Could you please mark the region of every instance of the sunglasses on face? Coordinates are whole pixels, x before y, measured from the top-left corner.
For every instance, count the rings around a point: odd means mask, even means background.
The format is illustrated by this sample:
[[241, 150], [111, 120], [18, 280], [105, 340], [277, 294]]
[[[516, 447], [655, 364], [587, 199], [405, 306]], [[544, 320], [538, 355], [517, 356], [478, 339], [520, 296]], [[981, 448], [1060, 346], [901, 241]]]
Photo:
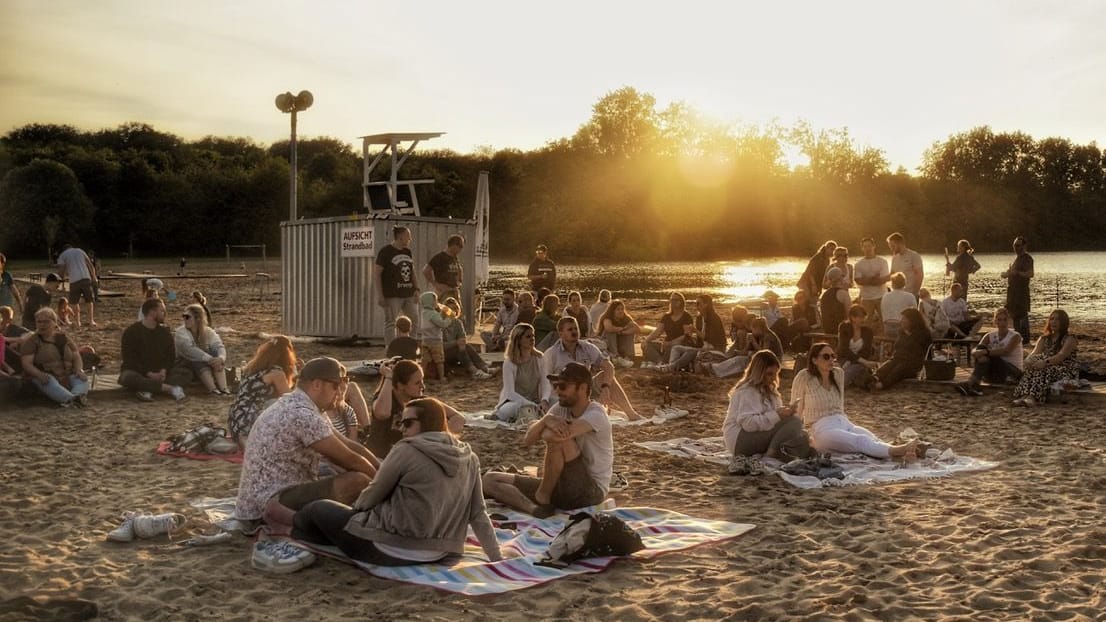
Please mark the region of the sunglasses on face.
[[819, 355], [821, 359], [829, 361], [834, 360], [837, 356], [833, 353], [823, 353]]
[[412, 418], [403, 418], [399, 421], [401, 428], [406, 429], [418, 422], [417, 416]]

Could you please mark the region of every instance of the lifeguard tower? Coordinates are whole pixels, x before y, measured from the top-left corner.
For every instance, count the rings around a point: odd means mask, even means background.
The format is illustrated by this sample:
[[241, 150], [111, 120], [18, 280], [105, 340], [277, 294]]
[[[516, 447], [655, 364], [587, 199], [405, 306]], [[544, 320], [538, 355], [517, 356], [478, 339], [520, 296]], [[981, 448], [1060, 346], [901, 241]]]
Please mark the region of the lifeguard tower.
[[[418, 186], [435, 183], [433, 179], [402, 179], [399, 171], [420, 142], [442, 136], [444, 132], [394, 132], [361, 136], [363, 160], [363, 206], [352, 208], [350, 216], [281, 222], [282, 330], [287, 334], [345, 338], [355, 336], [372, 340], [384, 340], [383, 310], [378, 304], [379, 289], [373, 278], [376, 251], [392, 241], [392, 227], [406, 225], [412, 232], [411, 250], [420, 285], [424, 285], [421, 271], [432, 256], [444, 249], [449, 236], [459, 233], [467, 240], [460, 258], [465, 274], [461, 294], [466, 312], [478, 282], [487, 279], [489, 198], [487, 172], [480, 172], [474, 216], [468, 220], [423, 216], [417, 193]], [[373, 173], [386, 160], [389, 166], [387, 179], [373, 181]], [[471, 332], [474, 313], [468, 312], [467, 327]]]

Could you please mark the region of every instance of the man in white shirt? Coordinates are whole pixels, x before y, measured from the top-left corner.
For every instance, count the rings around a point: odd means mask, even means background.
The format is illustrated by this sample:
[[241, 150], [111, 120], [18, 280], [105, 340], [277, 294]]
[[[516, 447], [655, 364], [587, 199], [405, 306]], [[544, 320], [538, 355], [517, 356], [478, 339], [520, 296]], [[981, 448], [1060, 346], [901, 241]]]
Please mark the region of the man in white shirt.
[[950, 288], [950, 295], [942, 301], [941, 306], [950, 324], [947, 337], [954, 338], [966, 338], [975, 332], [977, 325], [982, 320], [978, 315], [970, 314], [964, 293], [963, 285], [954, 282]]
[[924, 272], [922, 259], [920, 254], [906, 247], [904, 238], [901, 233], [895, 232], [888, 236], [887, 242], [892, 253], [892, 259], [890, 269], [891, 273], [902, 272], [906, 278], [906, 291], [917, 297], [924, 281]]
[[880, 310], [880, 302], [887, 289], [887, 284], [890, 280], [890, 270], [887, 260], [876, 255], [876, 244], [873, 238], [867, 236], [861, 240], [861, 246], [864, 256], [854, 264], [854, 279], [859, 287], [859, 293], [860, 303], [867, 313], [869, 322], [877, 333], [882, 332], [875, 329], [881, 325]]
[[550, 517], [556, 509], [571, 510], [598, 504], [604, 500], [608, 492], [613, 468], [614, 449], [610, 422], [603, 407], [591, 399], [591, 371], [583, 363], [571, 362], [557, 374], [548, 376], [558, 395], [558, 403], [543, 417], [530, 425], [522, 442], [525, 447], [544, 441], [546, 447], [541, 478], [493, 471], [486, 473], [482, 481], [484, 495], [539, 518]]
[[97, 278], [93, 262], [84, 251], [69, 244], [65, 244], [65, 249], [58, 257], [58, 265], [62, 278], [67, 277], [70, 282], [68, 300], [70, 304], [74, 306], [76, 326], [81, 326], [81, 308], [79, 302], [82, 298], [87, 302], [89, 326], [96, 326], [94, 319], [94, 282]]

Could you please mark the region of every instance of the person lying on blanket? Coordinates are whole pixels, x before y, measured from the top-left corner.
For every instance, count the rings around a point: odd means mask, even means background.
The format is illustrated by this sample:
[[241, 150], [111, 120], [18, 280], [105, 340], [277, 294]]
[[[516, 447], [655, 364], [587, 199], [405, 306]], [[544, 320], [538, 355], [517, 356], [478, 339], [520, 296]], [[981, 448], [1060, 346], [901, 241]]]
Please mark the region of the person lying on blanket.
[[602, 405], [591, 399], [591, 372], [582, 363], [570, 362], [557, 374], [548, 376], [558, 395], [558, 404], [552, 407], [545, 416], [530, 425], [522, 441], [525, 447], [544, 440], [546, 447], [542, 478], [491, 471], [484, 475], [484, 494], [518, 510], [542, 519], [551, 516], [557, 509], [570, 510], [597, 504], [604, 500], [609, 489], [613, 464], [613, 442], [610, 422]]
[[[336, 433], [323, 411], [333, 409], [342, 394], [342, 385], [348, 382], [344, 367], [332, 357], [319, 357], [306, 363], [299, 376], [296, 389], [282, 396], [271, 406], [264, 410], [253, 425], [244, 456], [234, 517], [242, 521], [264, 520], [276, 534], [287, 533], [291, 525], [293, 513], [315, 499], [331, 499], [347, 503], [355, 500], [376, 473], [380, 461], [361, 445]], [[330, 477], [318, 478], [320, 456], [346, 471]]]
[[372, 482], [350, 506], [332, 499], [314, 500], [295, 513], [292, 537], [312, 544], [336, 546], [348, 556], [360, 562], [388, 566], [398, 566], [435, 562], [464, 552], [467, 529], [471, 526], [489, 560], [498, 562], [502, 557], [493, 527], [487, 514], [481, 484], [479, 459], [467, 444], [458, 440], [448, 431], [445, 406], [435, 398], [420, 398], [408, 402], [402, 412], [403, 438], [394, 445]]
[[812, 345], [809, 351], [807, 367], [797, 372], [792, 385], [791, 402], [810, 430], [811, 443], [818, 452], [859, 453], [880, 459], [915, 460], [919, 454], [924, 455], [923, 447], [915, 440], [903, 444], [893, 445], [882, 441], [870, 431], [851, 422], [844, 411], [844, 370], [835, 365], [836, 355], [834, 347], [824, 341]]

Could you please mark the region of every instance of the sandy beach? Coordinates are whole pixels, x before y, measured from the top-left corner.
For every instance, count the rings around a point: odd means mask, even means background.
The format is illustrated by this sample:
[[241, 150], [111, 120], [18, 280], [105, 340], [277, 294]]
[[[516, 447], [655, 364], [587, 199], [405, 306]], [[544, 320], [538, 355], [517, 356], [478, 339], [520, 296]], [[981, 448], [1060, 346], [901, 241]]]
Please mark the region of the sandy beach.
[[[190, 520], [174, 540], [215, 530], [188, 501], [235, 494], [238, 465], [161, 457], [153, 453], [158, 441], [207, 421], [224, 426], [229, 400], [194, 393], [180, 405], [163, 398], [145, 405], [124, 391], [93, 392], [87, 410], [66, 410], [39, 404], [0, 410], [0, 437], [4, 438], [0, 530], [7, 544], [0, 553], [0, 601], [20, 597], [92, 600], [104, 620], [481, 619], [557, 618], [587, 620], [783, 619], [920, 620], [1102, 619], [1106, 595], [1101, 583], [1106, 561], [1106, 399], [1083, 397], [1031, 410], [1009, 408], [1010, 389], [967, 400], [954, 392], [902, 387], [882, 394], [848, 393], [845, 404], [852, 420], [888, 438], [909, 425], [930, 441], [964, 455], [1001, 462], [997, 469], [940, 480], [841, 489], [799, 490], [774, 477], [732, 477], [713, 464], [669, 457], [634, 446], [635, 441], [719, 435], [730, 381], [697, 378], [679, 386], [654, 371], [622, 370], [619, 376], [640, 411], [660, 403], [667, 383], [675, 406], [689, 410], [690, 416], [664, 425], [615, 428], [616, 470], [624, 473], [630, 486], [614, 496], [620, 506], [653, 506], [700, 517], [757, 524], [756, 529], [736, 539], [642, 561], [620, 561], [603, 573], [573, 577], [495, 597], [469, 598], [376, 578], [330, 559], [293, 575], [273, 576], [250, 568], [248, 539], [204, 548], [184, 548], [164, 538], [121, 544], [104, 541], [124, 510], [183, 512]], [[259, 301], [236, 281], [183, 279], [171, 283], [177, 291], [204, 290], [216, 325], [236, 330], [224, 335], [233, 364], [248, 358], [264, 333], [279, 333], [279, 297]], [[97, 306], [98, 327], [69, 330], [81, 345], [93, 345], [105, 359], [105, 373], [118, 372], [120, 334], [134, 319], [141, 301], [136, 283], [105, 281], [105, 287], [126, 292]], [[541, 450], [520, 448], [518, 432], [467, 428], [464, 435], [486, 464], [537, 465]], [[494, 407], [500, 381], [456, 379], [427, 391], [465, 411]], [[1079, 358], [1104, 371], [1104, 325], [1072, 325], [1081, 338]], [[302, 359], [326, 353], [344, 361], [377, 357], [380, 349], [296, 344]], [[659, 306], [634, 307], [635, 314], [656, 320]], [[170, 326], [180, 325], [180, 303], [169, 304]], [[25, 615], [0, 608], [0, 621], [26, 619]]]

